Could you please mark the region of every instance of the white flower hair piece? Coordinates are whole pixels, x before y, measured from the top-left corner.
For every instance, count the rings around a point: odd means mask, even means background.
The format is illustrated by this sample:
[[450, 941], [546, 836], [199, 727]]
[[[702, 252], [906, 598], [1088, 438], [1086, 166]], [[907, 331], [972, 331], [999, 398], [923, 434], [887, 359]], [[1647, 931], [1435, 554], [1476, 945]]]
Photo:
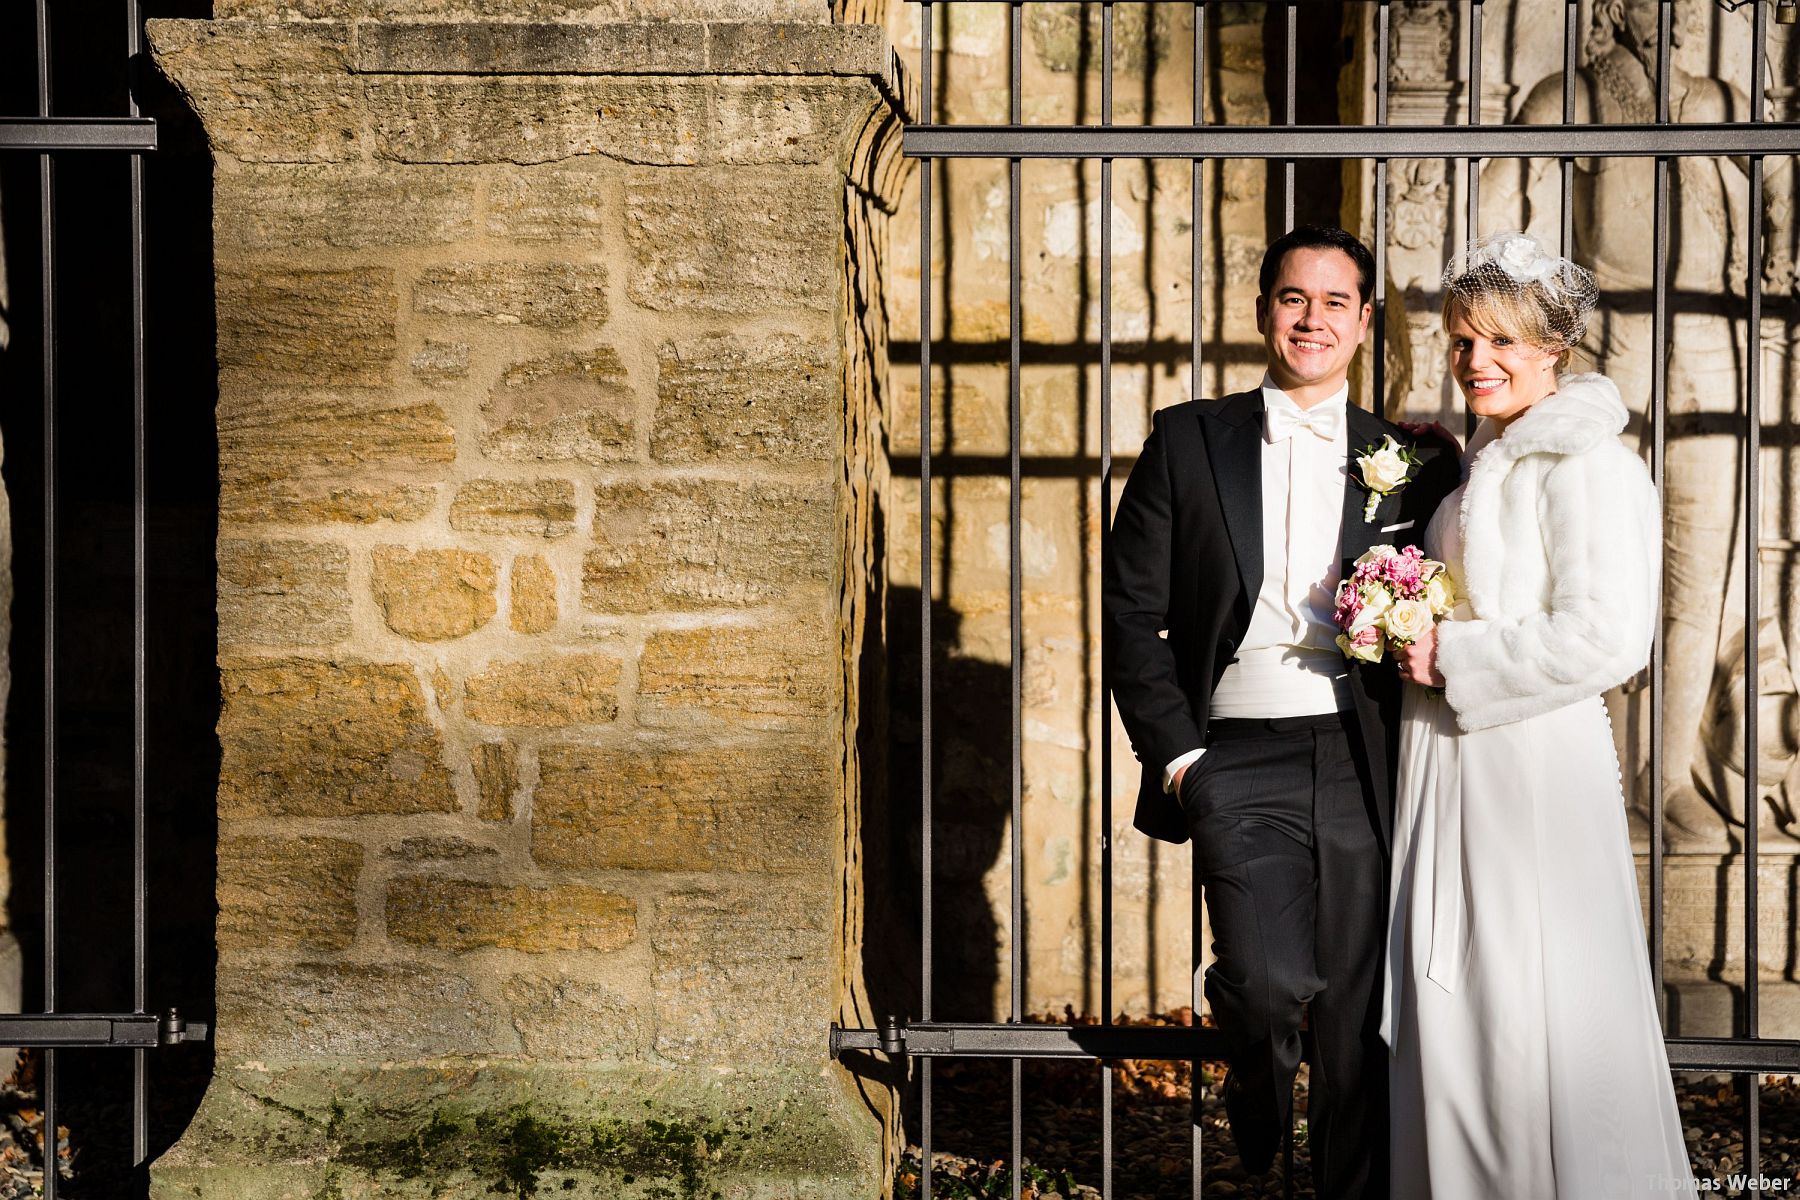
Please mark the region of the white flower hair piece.
[[1545, 349], [1559, 352], [1578, 344], [1585, 332], [1587, 321], [1599, 302], [1594, 274], [1567, 258], [1547, 251], [1534, 238], [1518, 230], [1498, 232], [1472, 241], [1447, 265], [1441, 281], [1451, 295], [1471, 300], [1485, 293], [1532, 293], [1543, 313], [1547, 335]]

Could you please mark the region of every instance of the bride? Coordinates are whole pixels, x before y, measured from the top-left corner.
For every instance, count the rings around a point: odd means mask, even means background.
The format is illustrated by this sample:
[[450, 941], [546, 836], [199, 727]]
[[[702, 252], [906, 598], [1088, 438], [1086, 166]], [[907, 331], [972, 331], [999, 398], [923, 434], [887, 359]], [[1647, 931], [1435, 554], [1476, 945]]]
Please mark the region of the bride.
[[1617, 761], [1602, 694], [1643, 669], [1651, 647], [1659, 587], [1660, 509], [1648, 472], [1618, 438], [1628, 415], [1612, 382], [1600, 375], [1558, 375], [1596, 302], [1592, 275], [1519, 233], [1478, 240], [1447, 270], [1443, 313], [1455, 379], [1481, 423], [1467, 448], [1466, 482], [1440, 505], [1425, 534], [1425, 553], [1446, 562], [1465, 599], [1435, 632], [1396, 652], [1407, 687], [1401, 729], [1383, 1031], [1390, 1050], [1392, 1195], [1443, 1200], [1657, 1197], [1694, 1193], [1649, 971]]

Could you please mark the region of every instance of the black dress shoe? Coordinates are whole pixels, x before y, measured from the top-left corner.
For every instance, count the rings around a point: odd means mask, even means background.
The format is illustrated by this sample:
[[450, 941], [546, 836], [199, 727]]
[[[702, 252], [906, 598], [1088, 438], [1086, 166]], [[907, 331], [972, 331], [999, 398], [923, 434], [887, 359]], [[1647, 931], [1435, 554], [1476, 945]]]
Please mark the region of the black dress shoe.
[[1241, 1164], [1247, 1173], [1259, 1175], [1267, 1172], [1272, 1165], [1280, 1142], [1279, 1132], [1274, 1124], [1253, 1110], [1234, 1073], [1228, 1072], [1223, 1088], [1224, 1104]]

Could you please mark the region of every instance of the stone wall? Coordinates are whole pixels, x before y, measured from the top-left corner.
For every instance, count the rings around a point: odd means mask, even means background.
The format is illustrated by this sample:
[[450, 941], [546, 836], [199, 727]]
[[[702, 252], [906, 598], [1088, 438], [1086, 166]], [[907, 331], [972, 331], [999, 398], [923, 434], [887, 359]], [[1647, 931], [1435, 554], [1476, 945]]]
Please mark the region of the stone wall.
[[166, 1196], [479, 1195], [524, 1181], [596, 1195], [802, 1197], [879, 1193], [889, 1093], [827, 1063], [827, 1022], [865, 1023], [857, 854], [865, 722], [879, 719], [858, 678], [881, 668], [869, 597], [878, 594], [883, 253], [903, 84], [880, 29], [826, 24], [829, 14], [760, 3], [684, 23], [478, 24], [486, 5], [219, 4], [217, 20], [153, 22], [154, 57], [202, 117], [214, 152], [220, 445], [219, 666], [221, 675], [217, 1074], [199, 1118], [154, 1174]]

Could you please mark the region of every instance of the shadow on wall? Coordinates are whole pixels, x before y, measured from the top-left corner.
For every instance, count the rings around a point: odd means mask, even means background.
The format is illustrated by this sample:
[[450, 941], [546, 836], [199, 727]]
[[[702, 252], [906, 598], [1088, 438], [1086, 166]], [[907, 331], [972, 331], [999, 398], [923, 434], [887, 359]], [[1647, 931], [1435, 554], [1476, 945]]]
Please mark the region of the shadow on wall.
[[[57, 419], [55, 475], [55, 1007], [63, 1012], [132, 1010], [133, 616], [133, 474], [127, 161], [121, 154], [57, 155], [54, 167]], [[217, 740], [218, 697], [214, 593], [217, 481], [210, 156], [197, 122], [165, 83], [146, 78], [140, 99], [159, 124], [160, 150], [144, 158], [147, 304], [147, 762], [148, 1009], [178, 1008], [191, 1020], [214, 1021]], [[5, 917], [24, 950], [23, 1009], [45, 1006], [45, 519], [42, 270], [38, 156], [0, 152], [0, 233], [8, 273], [10, 345], [0, 356], [0, 434], [13, 521], [11, 688], [6, 714], [5, 834], [11, 890]], [[67, 1195], [118, 1197], [146, 1195], [147, 1175], [130, 1164], [131, 1056], [114, 1050], [58, 1052], [59, 1123], [68, 1126], [79, 1172]], [[52, 7], [54, 112], [70, 116], [120, 115], [125, 111], [124, 3]], [[185, 1046], [150, 1054], [151, 1158], [173, 1143], [189, 1122], [212, 1073], [211, 1047]], [[0, 114], [36, 112], [33, 6], [11, 5], [0, 17]], [[209, 4], [149, 3], [149, 16], [210, 16]]]

